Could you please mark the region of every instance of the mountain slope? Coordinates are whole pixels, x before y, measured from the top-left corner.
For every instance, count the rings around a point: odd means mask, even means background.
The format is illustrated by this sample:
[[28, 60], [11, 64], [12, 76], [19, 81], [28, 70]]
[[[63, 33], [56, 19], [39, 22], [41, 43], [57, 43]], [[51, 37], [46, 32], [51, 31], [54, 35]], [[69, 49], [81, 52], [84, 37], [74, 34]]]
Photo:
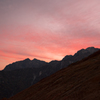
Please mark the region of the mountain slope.
[[42, 80], [36, 84], [25, 90], [10, 98], [7, 100], [100, 100], [100, 50], [92, 55], [78, 62], [71, 65], [66, 68], [63, 69], [48, 77]]
[[90, 47], [86, 49], [83, 49], [79, 50], [76, 54], [72, 56], [73, 55], [68, 56], [68, 55], [64, 57], [61, 61], [52, 61], [48, 63], [46, 63], [46, 62], [35, 59], [32, 60], [28, 59], [24, 59], [26, 60], [16, 62], [12, 64], [6, 66], [6, 68], [2, 71], [0, 71], [0, 99], [4, 97], [10, 97], [23, 90], [38, 82], [39, 81], [44, 78], [51, 75], [61, 69], [66, 67], [70, 64], [77, 61], [78, 59], [78, 61], [85, 57], [86, 57], [92, 53], [98, 51], [96, 50], [100, 50], [98, 48]]

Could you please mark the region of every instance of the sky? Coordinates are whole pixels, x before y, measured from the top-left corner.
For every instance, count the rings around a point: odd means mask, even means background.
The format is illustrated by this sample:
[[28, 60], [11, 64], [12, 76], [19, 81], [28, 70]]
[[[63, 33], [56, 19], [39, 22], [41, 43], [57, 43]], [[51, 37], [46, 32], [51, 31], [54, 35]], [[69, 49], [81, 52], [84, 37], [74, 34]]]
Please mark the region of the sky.
[[72, 55], [79, 50], [83, 48], [92, 47], [100, 48], [100, 0], [0, 0], [0, 70], [4, 69], [5, 66], [13, 62], [26, 59], [26, 58], [30, 58], [31, 60], [35, 58], [48, 62], [52, 60], [61, 60], [64, 56], [68, 55]]

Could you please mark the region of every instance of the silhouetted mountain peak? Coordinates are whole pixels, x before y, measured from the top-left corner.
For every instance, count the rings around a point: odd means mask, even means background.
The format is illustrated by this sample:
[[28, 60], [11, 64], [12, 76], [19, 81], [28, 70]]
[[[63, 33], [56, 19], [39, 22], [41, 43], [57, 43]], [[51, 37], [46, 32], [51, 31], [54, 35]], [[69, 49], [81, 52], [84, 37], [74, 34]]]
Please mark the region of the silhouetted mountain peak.
[[78, 51], [73, 55], [66, 55], [62, 60], [61, 65], [62, 67], [66, 67], [70, 64], [80, 60], [86, 57], [99, 50], [100, 50], [99, 48], [89, 47], [85, 49], [82, 49]]
[[67, 55], [61, 60], [68, 60], [74, 56], [71, 55]]
[[97, 49], [99, 48], [89, 47], [85, 49], [87, 49], [88, 50]]
[[74, 56], [79, 55], [80, 55], [83, 54], [81, 55], [85, 54], [89, 54], [87, 53], [91, 54], [99, 50], [100, 50], [99, 48], [89, 47], [88, 48], [79, 50], [80, 51], [76, 51], [78, 52], [74, 54]]
[[32, 60], [36, 61], [39, 60], [35, 58]]
[[48, 63], [58, 62], [58, 60], [53, 60]]
[[100, 49], [92, 47], [88, 47], [87, 49], [86, 47], [86, 50], [92, 53], [96, 51], [94, 50], [100, 50]]
[[27, 58], [23, 61], [32, 61], [28, 58]]
[[[31, 61], [34, 62], [40, 62], [43, 61], [35, 58]], [[44, 60], [43, 62], [45, 62]]]

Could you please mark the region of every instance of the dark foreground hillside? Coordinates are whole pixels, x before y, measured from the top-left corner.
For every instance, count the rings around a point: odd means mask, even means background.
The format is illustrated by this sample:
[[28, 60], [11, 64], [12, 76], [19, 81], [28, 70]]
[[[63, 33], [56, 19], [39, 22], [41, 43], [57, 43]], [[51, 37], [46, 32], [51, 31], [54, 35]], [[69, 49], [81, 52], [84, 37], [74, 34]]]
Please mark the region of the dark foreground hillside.
[[66, 68], [63, 69], [48, 77], [44, 79], [43, 79], [36, 84], [28, 88], [14, 96], [6, 100], [100, 100], [100, 51], [98, 51], [90, 56], [78, 62], [72, 64]]

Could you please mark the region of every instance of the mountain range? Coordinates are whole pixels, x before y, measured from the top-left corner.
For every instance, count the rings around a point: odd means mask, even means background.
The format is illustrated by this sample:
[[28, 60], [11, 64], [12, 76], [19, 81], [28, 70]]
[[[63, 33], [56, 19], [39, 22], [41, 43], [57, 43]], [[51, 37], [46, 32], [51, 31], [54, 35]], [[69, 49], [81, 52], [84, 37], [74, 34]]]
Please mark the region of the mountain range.
[[30, 87], [20, 92], [14, 96], [8, 99], [4, 99], [7, 100], [100, 100], [100, 50], [95, 53], [79, 61], [72, 64], [67, 67], [60, 70], [50, 76], [43, 79], [37, 83]]
[[79, 61], [97, 51], [100, 50], [100, 49], [92, 47], [89, 47], [85, 49], [82, 49], [77, 52], [73, 55], [67, 55], [60, 61], [54, 60], [56, 61], [52, 61], [48, 63], [44, 61], [42, 61], [35, 59], [31, 60], [28, 58], [22, 61], [18, 61], [8, 65], [3, 69], [5, 70], [0, 71], [0, 99], [4, 98], [4, 97], [8, 98], [27, 88], [38, 82], [42, 79], [49, 76], [62, 69], [67, 67], [69, 65], [74, 63], [75, 62]]

